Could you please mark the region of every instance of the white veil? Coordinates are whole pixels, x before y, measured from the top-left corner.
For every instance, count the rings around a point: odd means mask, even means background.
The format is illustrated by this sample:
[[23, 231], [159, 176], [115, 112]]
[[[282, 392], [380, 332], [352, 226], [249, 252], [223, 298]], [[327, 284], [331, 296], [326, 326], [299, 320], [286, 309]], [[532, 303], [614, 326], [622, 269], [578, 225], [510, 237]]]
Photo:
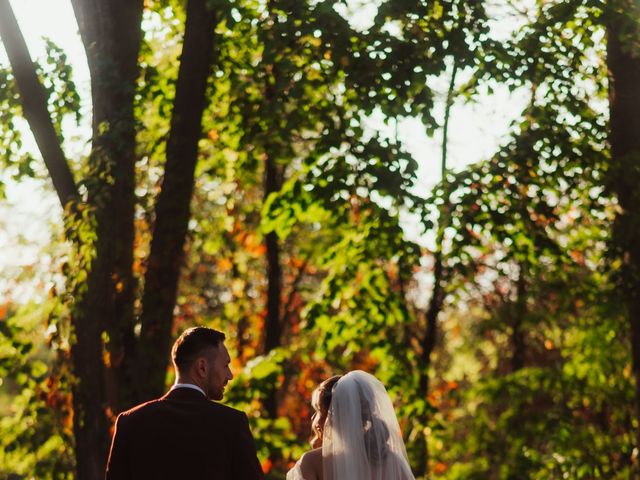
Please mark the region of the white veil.
[[322, 451], [324, 480], [414, 480], [408, 461], [405, 447], [391, 401], [383, 384], [373, 376], [357, 369], [340, 378], [333, 388], [330, 409], [324, 426]]

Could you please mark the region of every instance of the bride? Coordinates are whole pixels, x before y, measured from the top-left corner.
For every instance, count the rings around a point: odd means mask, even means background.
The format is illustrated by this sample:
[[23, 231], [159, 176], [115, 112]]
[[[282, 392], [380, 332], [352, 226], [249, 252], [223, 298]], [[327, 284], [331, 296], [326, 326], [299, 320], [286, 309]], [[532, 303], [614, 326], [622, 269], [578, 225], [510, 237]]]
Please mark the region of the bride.
[[287, 474], [287, 480], [414, 480], [408, 461], [400, 430], [391, 401], [382, 383], [370, 374], [357, 370], [342, 376], [334, 376], [321, 383], [312, 394], [312, 405], [315, 411], [312, 420], [313, 438], [311, 442], [313, 450], [307, 451]]

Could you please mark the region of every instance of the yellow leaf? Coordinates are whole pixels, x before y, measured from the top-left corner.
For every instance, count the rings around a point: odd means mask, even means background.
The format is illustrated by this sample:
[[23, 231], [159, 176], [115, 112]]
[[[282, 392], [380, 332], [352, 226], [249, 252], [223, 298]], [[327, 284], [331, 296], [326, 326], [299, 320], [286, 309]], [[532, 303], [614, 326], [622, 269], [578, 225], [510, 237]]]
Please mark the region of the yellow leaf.
[[232, 292], [234, 296], [238, 297], [243, 295], [245, 286], [245, 282], [241, 279], [234, 279], [231, 285]]

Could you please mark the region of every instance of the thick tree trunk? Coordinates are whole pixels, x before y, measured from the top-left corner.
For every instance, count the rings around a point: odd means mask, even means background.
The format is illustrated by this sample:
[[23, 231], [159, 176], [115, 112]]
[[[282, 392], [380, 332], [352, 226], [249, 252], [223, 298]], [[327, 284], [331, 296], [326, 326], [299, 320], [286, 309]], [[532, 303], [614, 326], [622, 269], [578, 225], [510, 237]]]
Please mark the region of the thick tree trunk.
[[[76, 292], [79, 298], [73, 317], [73, 324], [77, 338], [72, 348], [72, 358], [77, 381], [74, 390], [74, 426], [78, 480], [102, 478], [109, 441], [107, 408], [118, 410], [129, 403], [132, 397], [130, 377], [127, 366], [133, 354], [133, 304], [135, 284], [132, 272], [134, 227], [135, 149], [135, 127], [133, 105], [138, 69], [138, 57], [141, 35], [142, 0], [73, 0], [73, 6], [86, 52], [91, 76], [93, 111], [93, 140], [90, 161], [91, 174], [87, 183], [89, 205], [93, 210], [96, 232], [95, 257], [88, 275], [86, 289]], [[108, 338], [105, 345], [102, 338], [105, 332]]]
[[187, 13], [183, 47], [172, 116], [171, 129], [167, 145], [167, 158], [161, 191], [155, 209], [155, 220], [151, 249], [146, 272], [142, 305], [140, 349], [140, 400], [150, 399], [161, 394], [165, 386], [172, 332], [173, 312], [176, 300], [180, 273], [184, 258], [184, 247], [191, 213], [190, 206], [193, 192], [195, 171], [198, 157], [198, 144], [202, 131], [202, 116], [206, 103], [207, 82], [213, 61], [213, 47], [215, 35], [216, 14], [206, 0], [188, 0]]
[[[611, 7], [617, 6], [620, 14], [612, 13], [608, 29], [607, 61], [609, 70], [610, 94], [610, 132], [611, 162], [609, 186], [617, 196], [621, 209], [615, 221], [613, 241], [622, 262], [621, 292], [624, 296], [627, 307], [631, 335], [632, 367], [635, 383], [635, 401], [636, 417], [640, 422], [640, 191], [638, 187], [640, 180], [640, 54], [634, 47], [640, 39], [640, 25], [638, 25], [638, 8], [633, 1], [613, 1]], [[635, 449], [640, 449], [640, 430], [636, 426]], [[636, 478], [640, 477], [637, 463], [634, 467]]]
[[10, 62], [18, 91], [21, 99], [23, 114], [28, 122], [51, 178], [55, 190], [63, 208], [71, 201], [78, 198], [77, 189], [70, 169], [66, 159], [47, 108], [47, 97], [44, 88], [40, 82], [34, 65], [29, 54], [28, 49], [10, 4], [8, 0], [0, 0], [0, 36]]

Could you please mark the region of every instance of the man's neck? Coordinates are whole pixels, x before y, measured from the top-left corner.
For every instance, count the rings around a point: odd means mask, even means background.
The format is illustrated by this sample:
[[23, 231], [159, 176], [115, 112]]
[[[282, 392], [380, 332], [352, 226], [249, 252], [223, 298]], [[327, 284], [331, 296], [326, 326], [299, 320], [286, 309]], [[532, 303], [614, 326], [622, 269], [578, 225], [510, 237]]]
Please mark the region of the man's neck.
[[205, 397], [207, 396], [203, 388], [191, 380], [183, 378], [177, 378], [174, 384], [171, 389], [184, 388], [190, 388], [198, 391], [202, 393]]

